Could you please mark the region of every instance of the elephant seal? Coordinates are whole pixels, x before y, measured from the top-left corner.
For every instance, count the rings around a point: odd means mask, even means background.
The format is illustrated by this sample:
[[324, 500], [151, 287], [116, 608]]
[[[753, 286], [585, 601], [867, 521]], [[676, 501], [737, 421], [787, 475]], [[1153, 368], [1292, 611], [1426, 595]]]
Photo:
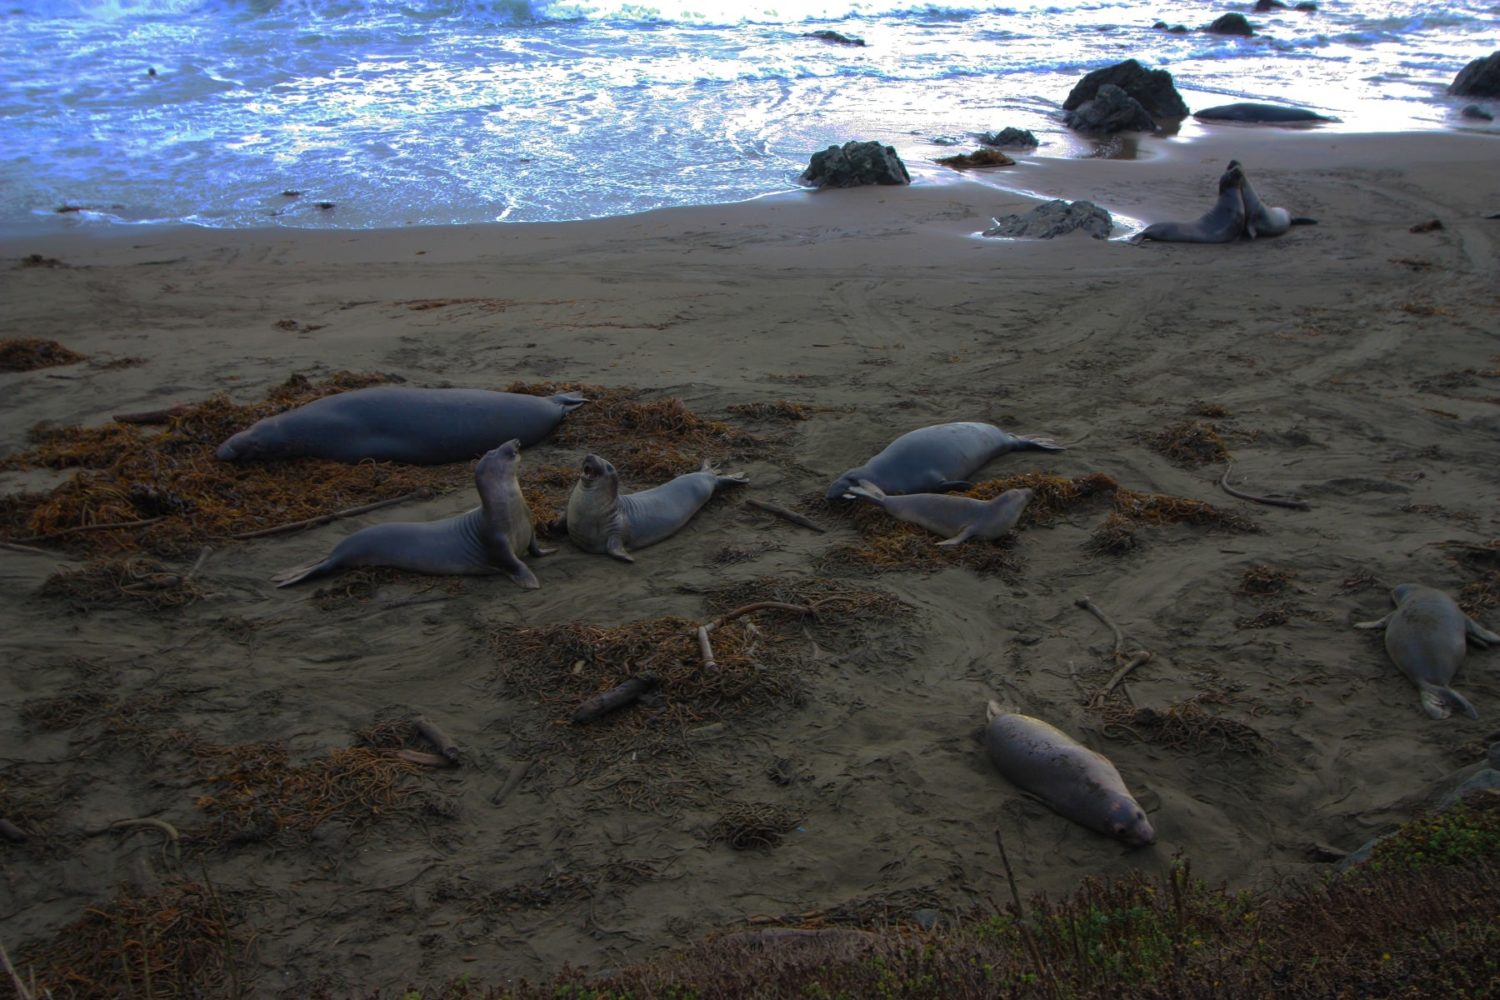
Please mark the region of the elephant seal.
[[1264, 206], [1238, 161], [1230, 161], [1229, 168], [1240, 169], [1242, 175], [1241, 192], [1245, 207], [1245, 234], [1251, 238], [1281, 235], [1294, 225], [1307, 225], [1316, 224], [1316, 220], [1303, 217], [1292, 217], [1286, 208]]
[[1193, 222], [1174, 222], [1152, 223], [1128, 241], [1137, 245], [1146, 240], [1198, 243], [1224, 243], [1236, 241], [1245, 229], [1246, 208], [1242, 192], [1243, 175], [1237, 164], [1233, 164], [1220, 176], [1218, 200], [1210, 211]]
[[363, 528], [341, 541], [325, 559], [277, 575], [273, 581], [281, 588], [353, 567], [385, 566], [436, 575], [475, 575], [504, 574], [526, 590], [541, 586], [533, 573], [516, 555], [523, 550], [534, 557], [550, 553], [535, 541], [530, 511], [517, 482], [520, 442], [514, 438], [483, 455], [475, 469], [475, 482], [482, 504], [463, 514], [433, 522], [394, 522]]
[[354, 464], [367, 458], [415, 464], [437, 464], [470, 460], [513, 438], [525, 448], [550, 435], [566, 414], [587, 401], [579, 395], [561, 394], [548, 397], [475, 389], [378, 386], [330, 395], [261, 420], [226, 440], [217, 450], [217, 458], [227, 461], [313, 456]]
[[972, 538], [994, 540], [1013, 528], [1034, 492], [1026, 488], [1008, 490], [988, 501], [936, 493], [919, 493], [890, 496], [869, 480], [862, 480], [844, 495], [869, 500], [897, 519], [911, 523], [943, 536], [945, 540], [937, 543], [942, 546], [955, 545]]
[[1147, 846], [1155, 842], [1155, 832], [1146, 815], [1127, 788], [1114, 765], [1107, 758], [1083, 746], [1055, 727], [1033, 717], [1007, 712], [993, 700], [987, 706], [986, 742], [988, 754], [1003, 776], [1068, 819], [1134, 847]]
[[1327, 122], [1336, 122], [1341, 119], [1322, 115], [1307, 109], [1254, 102], [1239, 102], [1201, 110], [1193, 113], [1194, 118], [1209, 121], [1228, 121], [1255, 124], [1293, 124]]
[[1455, 708], [1472, 718], [1478, 718], [1477, 712], [1469, 702], [1449, 686], [1466, 653], [1466, 641], [1481, 648], [1500, 643], [1500, 636], [1484, 628], [1467, 616], [1447, 594], [1435, 589], [1415, 584], [1401, 584], [1390, 592], [1397, 609], [1377, 621], [1358, 623], [1355, 628], [1370, 629], [1384, 627], [1386, 652], [1400, 670], [1419, 688], [1422, 707], [1434, 719], [1447, 719]]
[[1064, 447], [1048, 439], [1015, 436], [987, 423], [957, 422], [920, 428], [901, 435], [863, 465], [849, 470], [835, 480], [827, 490], [826, 499], [841, 499], [862, 481], [868, 481], [886, 493], [947, 492], [966, 489], [972, 485], [966, 478], [992, 460], [1014, 450], [1062, 451]]
[[619, 477], [613, 465], [592, 452], [583, 459], [581, 474], [568, 498], [563, 523], [572, 542], [586, 552], [605, 553], [626, 563], [635, 561], [626, 549], [644, 547], [660, 542], [681, 529], [718, 490], [748, 482], [744, 474], [718, 475], [706, 459], [699, 471], [681, 475], [660, 486], [630, 494], [619, 494]]

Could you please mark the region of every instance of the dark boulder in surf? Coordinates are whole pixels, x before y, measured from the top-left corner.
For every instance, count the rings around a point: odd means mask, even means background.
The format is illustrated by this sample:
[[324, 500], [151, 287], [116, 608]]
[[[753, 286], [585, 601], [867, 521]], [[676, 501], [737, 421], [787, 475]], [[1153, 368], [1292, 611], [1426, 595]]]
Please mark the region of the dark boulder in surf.
[[985, 145], [1006, 148], [1034, 148], [1039, 146], [1039, 141], [1031, 131], [1012, 127], [1007, 127], [997, 132], [988, 132], [979, 134], [977, 138], [979, 142]]
[[850, 141], [841, 146], [831, 145], [824, 150], [813, 154], [808, 167], [799, 178], [799, 182], [821, 189], [830, 187], [841, 188], [869, 185], [902, 185], [911, 183], [909, 173], [894, 148], [874, 141]]
[[1254, 30], [1243, 14], [1235, 13], [1228, 13], [1219, 17], [1203, 30], [1209, 33], [1249, 37], [1254, 34]]
[[1470, 104], [1461, 109], [1460, 113], [1462, 117], [1469, 119], [1484, 121], [1494, 121], [1494, 115], [1486, 108], [1478, 104]]
[[1119, 88], [1141, 105], [1152, 119], [1181, 119], [1188, 115], [1189, 109], [1175, 88], [1171, 74], [1164, 70], [1148, 70], [1133, 58], [1123, 62], [1090, 72], [1075, 85], [1063, 105], [1064, 111], [1072, 111], [1094, 98], [1102, 85], [1111, 84]]
[[1159, 21], [1153, 24], [1153, 29], [1166, 31], [1167, 33], [1180, 34], [1186, 34], [1190, 31], [1185, 25], [1179, 24], [1170, 26], [1164, 21]]
[[1500, 49], [1488, 56], [1471, 61], [1457, 75], [1449, 88], [1449, 93], [1455, 95], [1481, 97], [1500, 97]]
[[1085, 102], [1076, 109], [1065, 112], [1064, 121], [1069, 127], [1081, 132], [1093, 134], [1109, 134], [1122, 131], [1140, 131], [1151, 132], [1156, 130], [1156, 124], [1143, 105], [1115, 84], [1105, 84], [1099, 87], [1095, 97]]
[[867, 43], [860, 36], [847, 35], [837, 31], [825, 29], [804, 33], [802, 37], [815, 39], [833, 44], [855, 47], [865, 47]]
[[1015, 214], [993, 219], [994, 225], [981, 234], [986, 237], [1049, 239], [1081, 229], [1096, 239], [1108, 239], [1113, 227], [1112, 218], [1107, 211], [1088, 201], [1082, 200], [1071, 203], [1058, 199], [1043, 204], [1024, 214]]

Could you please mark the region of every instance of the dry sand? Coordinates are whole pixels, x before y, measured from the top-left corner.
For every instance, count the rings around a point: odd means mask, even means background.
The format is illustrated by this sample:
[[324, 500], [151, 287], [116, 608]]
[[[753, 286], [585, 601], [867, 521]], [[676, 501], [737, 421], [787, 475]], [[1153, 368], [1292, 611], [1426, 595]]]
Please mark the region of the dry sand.
[[[155, 773], [140, 756], [23, 723], [23, 705], [74, 690], [87, 664], [123, 698], [168, 694], [166, 720], [222, 743], [285, 739], [299, 761], [345, 745], [375, 720], [418, 710], [442, 722], [466, 749], [468, 766], [417, 778], [455, 813], [194, 853], [255, 932], [260, 993], [297, 992], [313, 981], [390, 988], [464, 972], [493, 982], [573, 964], [608, 968], [762, 916], [784, 917], [889, 899], [892, 919], [1006, 897], [993, 834], [1002, 829], [1023, 890], [1067, 891], [1083, 874], [1162, 869], [1181, 852], [1204, 877], [1252, 887], [1325, 868], [1314, 845], [1350, 849], [1413, 812], [1445, 775], [1478, 759], [1500, 716], [1500, 659], [1475, 653], [1456, 680], [1482, 719], [1429, 720], [1373, 635], [1349, 626], [1387, 611], [1386, 586], [1412, 579], [1456, 592], [1474, 576], [1437, 543], [1500, 536], [1500, 280], [1496, 139], [1456, 134], [1361, 136], [1223, 128], [1199, 142], [1148, 141], [1137, 160], [1041, 160], [967, 179], [924, 166], [912, 188], [826, 192], [580, 223], [372, 232], [133, 230], [4, 239], [0, 244], [3, 335], [55, 338], [92, 361], [0, 378], [0, 454], [20, 449], [36, 422], [100, 424], [114, 414], [227, 394], [248, 402], [293, 372], [385, 371], [419, 384], [499, 388], [519, 378], [641, 386], [719, 418], [734, 404], [786, 399], [831, 407], [803, 423], [747, 425], [782, 437], [742, 467], [754, 485], [709, 507], [684, 531], [625, 565], [568, 548], [532, 563], [543, 589], [525, 593], [503, 578], [471, 579], [450, 593], [409, 578], [325, 610], [303, 589], [273, 590], [272, 573], [319, 556], [358, 525], [449, 516], [472, 504], [464, 491], [283, 537], [219, 547], [203, 570], [215, 597], [179, 611], [75, 610], [35, 592], [68, 558], [0, 550], [0, 781], [38, 820], [26, 845], [0, 843], [0, 938], [11, 950], [46, 938], [117, 888], [136, 855], [195, 879], [200, 861], [161, 862], [151, 834], [87, 836], [119, 817], [153, 816], [190, 828], [202, 785]], [[795, 581], [818, 575], [895, 594], [912, 612], [795, 645], [802, 703], [729, 721], [669, 759], [603, 728], [557, 752], [557, 711], [499, 683], [488, 634], [503, 623], [622, 622], [669, 614], [707, 618], [702, 592], [767, 575]], [[1083, 547], [1103, 510], [1019, 533], [1016, 573], [864, 573], [825, 557], [854, 538], [847, 521], [815, 512], [832, 530], [816, 535], [745, 506], [746, 496], [799, 504], [903, 431], [947, 420], [982, 420], [1071, 443], [1066, 453], [1008, 455], [986, 474], [1107, 472], [1129, 487], [1207, 500], [1254, 518], [1258, 534], [1152, 527], [1126, 556], [1090, 556]], [[1131, 852], [1024, 799], [989, 766], [975, 737], [990, 697], [1050, 720], [1110, 756], [1150, 811], [1160, 842]], [[1321, 220], [1276, 239], [1216, 246], [978, 240], [973, 233], [1040, 197], [1087, 198], [1136, 221], [1194, 217], [1207, 208], [1224, 161], [1240, 158], [1266, 201]], [[1087, 594], [1155, 657], [1127, 681], [1137, 704], [1162, 708], [1195, 697], [1268, 740], [1266, 757], [1143, 744], [1105, 726], [1079, 695], [1113, 672], [1110, 631], [1074, 604]], [[1307, 512], [1245, 503], [1218, 490], [1222, 466], [1178, 467], [1144, 439], [1214, 403], [1244, 488], [1306, 497]], [[779, 847], [737, 851], [707, 836], [730, 802], [780, 805], [801, 820]], [[1295, 572], [1286, 594], [1259, 602], [1237, 591], [1253, 563]], [[500, 808], [488, 798], [518, 760], [535, 766]], [[0, 494], [49, 483], [53, 473], [7, 472]], [[543, 443], [524, 461], [576, 463], [582, 453]], [[1284, 623], [1252, 628], [1256, 616], [1285, 604]], [[57, 258], [69, 267], [20, 267], [27, 254]]]

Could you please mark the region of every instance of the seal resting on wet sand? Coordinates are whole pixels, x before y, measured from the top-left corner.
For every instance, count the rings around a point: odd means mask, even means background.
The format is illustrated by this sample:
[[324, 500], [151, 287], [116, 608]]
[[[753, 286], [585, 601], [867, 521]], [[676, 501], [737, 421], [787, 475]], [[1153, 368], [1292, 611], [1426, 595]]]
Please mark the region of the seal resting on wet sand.
[[1006, 711], [993, 700], [986, 706], [988, 723], [985, 738], [988, 754], [1004, 777], [1068, 819], [1134, 847], [1150, 845], [1155, 842], [1155, 832], [1146, 815], [1127, 788], [1114, 765], [1106, 757], [1086, 748], [1052, 725], [1034, 718]]
[[744, 474], [719, 475], [706, 459], [699, 471], [681, 475], [657, 487], [625, 495], [619, 493], [619, 477], [612, 463], [593, 453], [584, 458], [581, 473], [569, 497], [562, 525], [575, 545], [587, 552], [604, 553], [625, 562], [634, 562], [627, 549], [645, 547], [661, 541], [680, 530], [719, 489], [747, 483]]
[[849, 470], [835, 480], [825, 493], [828, 500], [841, 499], [862, 481], [868, 481], [886, 493], [949, 492], [971, 488], [966, 478], [993, 460], [1011, 451], [1024, 450], [1061, 451], [1065, 448], [1048, 439], [1015, 436], [990, 424], [977, 422], [956, 422], [925, 427], [903, 434], [863, 465]]
[[1448, 595], [1436, 589], [1414, 584], [1401, 584], [1390, 591], [1396, 610], [1377, 621], [1359, 623], [1354, 627], [1364, 629], [1385, 628], [1384, 640], [1387, 653], [1403, 674], [1419, 688], [1422, 707], [1434, 719], [1448, 718], [1456, 708], [1473, 719], [1479, 716], [1468, 701], [1449, 686], [1466, 654], [1467, 643], [1471, 642], [1481, 648], [1500, 643], [1500, 636], [1484, 628], [1466, 615]]
[[892, 516], [943, 536], [945, 540], [935, 543], [944, 546], [959, 544], [971, 538], [995, 540], [1012, 528], [1033, 496], [1033, 490], [1026, 488], [1008, 490], [988, 501], [967, 497], [935, 493], [919, 493], [890, 496], [869, 480], [862, 480], [843, 495], [864, 499], [879, 506]]
[[1137, 244], [1146, 240], [1198, 243], [1225, 243], [1237, 240], [1245, 229], [1246, 207], [1241, 191], [1243, 175], [1238, 163], [1231, 163], [1219, 179], [1217, 202], [1210, 211], [1192, 222], [1170, 222], [1152, 223], [1128, 241]]
[[1281, 235], [1294, 225], [1316, 225], [1316, 220], [1303, 217], [1292, 217], [1287, 209], [1279, 207], [1267, 207], [1262, 203], [1238, 161], [1230, 161], [1229, 168], [1242, 170], [1241, 193], [1245, 208], [1245, 234], [1251, 238]]
[[329, 395], [280, 414], [267, 417], [227, 439], [217, 450], [217, 458], [224, 461], [311, 456], [351, 463], [369, 459], [427, 465], [470, 460], [513, 438], [526, 448], [551, 434], [566, 414], [587, 401], [582, 395], [560, 394], [548, 397], [477, 389], [377, 386]]
[[523, 550], [534, 556], [549, 554], [535, 540], [530, 510], [516, 480], [521, 444], [514, 438], [482, 456], [475, 469], [475, 482], [482, 504], [466, 513], [434, 522], [395, 522], [366, 527], [342, 540], [324, 560], [278, 574], [273, 581], [281, 588], [349, 568], [383, 566], [436, 575], [477, 575], [504, 574], [525, 589], [537, 589], [541, 584], [517, 554]]
[[1255, 102], [1238, 102], [1205, 109], [1193, 113], [1194, 118], [1209, 121], [1229, 121], [1254, 124], [1297, 124], [1327, 122], [1338, 122], [1337, 118], [1321, 115], [1308, 109]]

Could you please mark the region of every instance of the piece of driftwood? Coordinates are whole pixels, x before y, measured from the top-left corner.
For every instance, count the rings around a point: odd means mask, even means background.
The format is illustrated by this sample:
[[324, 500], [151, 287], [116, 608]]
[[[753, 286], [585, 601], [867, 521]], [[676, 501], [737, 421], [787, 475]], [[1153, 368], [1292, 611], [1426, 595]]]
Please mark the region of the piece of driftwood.
[[696, 632], [702, 661], [703, 669], [707, 671], [712, 671], [718, 669], [714, 656], [708, 632], [709, 627], [705, 625], [697, 628]]
[[1237, 489], [1229, 485], [1229, 476], [1232, 469], [1232, 464], [1228, 464], [1219, 482], [1220, 487], [1229, 495], [1252, 502], [1292, 509], [1305, 510], [1311, 509], [1310, 505], [1305, 501], [1292, 497], [1283, 497], [1272, 495], [1261, 495], [1251, 494]]
[[402, 748], [396, 751], [396, 755], [400, 760], [427, 767], [452, 767], [456, 762], [445, 756], [407, 748]]
[[745, 502], [752, 506], [782, 518], [790, 522], [810, 529], [819, 533], [825, 533], [827, 529], [806, 517], [780, 505], [755, 498], [746, 498]]
[[1133, 670], [1152, 659], [1153, 653], [1141, 648], [1129, 654], [1124, 651], [1125, 637], [1123, 630], [1088, 597], [1084, 596], [1075, 601], [1075, 605], [1087, 611], [1112, 630], [1114, 641], [1112, 656], [1119, 666], [1107, 683], [1090, 697], [1088, 703], [1091, 708], [1099, 708], [1116, 687], [1120, 687], [1129, 702], [1134, 706], [1134, 700], [1127, 688], [1122, 686], [1124, 680]]
[[236, 540], [249, 540], [317, 526], [339, 519], [350, 517], [413, 500], [423, 500], [432, 498], [435, 494], [432, 489], [424, 487], [408, 494], [301, 520], [254, 531], [239, 533], [229, 536]]
[[145, 527], [167, 519], [165, 515], [141, 520], [120, 522], [99, 523], [69, 527], [52, 533], [24, 538], [22, 542], [46, 541], [85, 532]]
[[422, 716], [418, 716], [411, 721], [419, 733], [434, 746], [438, 749], [444, 759], [455, 765], [460, 763], [460, 751], [456, 742], [434, 723]]
[[593, 697], [579, 705], [573, 714], [571, 721], [576, 724], [590, 722], [620, 708], [625, 707], [656, 688], [660, 682], [653, 674], [639, 674], [628, 678], [614, 688]]
[[529, 772], [533, 763], [530, 759], [517, 761], [511, 768], [505, 780], [490, 797], [491, 804], [499, 807], [521, 783]]

